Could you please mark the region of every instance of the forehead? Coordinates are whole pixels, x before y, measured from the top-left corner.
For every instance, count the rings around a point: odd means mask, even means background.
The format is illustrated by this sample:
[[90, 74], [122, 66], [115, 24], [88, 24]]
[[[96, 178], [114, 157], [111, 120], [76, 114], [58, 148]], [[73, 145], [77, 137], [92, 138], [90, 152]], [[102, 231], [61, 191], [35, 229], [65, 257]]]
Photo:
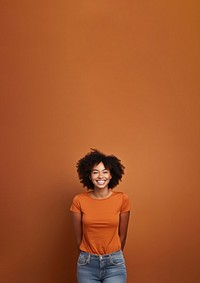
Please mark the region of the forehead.
[[100, 164], [95, 164], [92, 169], [93, 170], [99, 170], [100, 171], [106, 169], [105, 164], [104, 166], [103, 162], [98, 163]]

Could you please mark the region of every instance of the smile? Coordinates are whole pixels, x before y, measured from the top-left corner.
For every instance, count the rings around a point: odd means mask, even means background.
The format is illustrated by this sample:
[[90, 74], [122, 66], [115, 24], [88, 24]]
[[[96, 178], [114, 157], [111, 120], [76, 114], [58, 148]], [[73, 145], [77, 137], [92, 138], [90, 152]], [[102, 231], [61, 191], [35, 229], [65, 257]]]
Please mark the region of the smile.
[[106, 180], [97, 180], [96, 182], [100, 185], [101, 185], [105, 184]]

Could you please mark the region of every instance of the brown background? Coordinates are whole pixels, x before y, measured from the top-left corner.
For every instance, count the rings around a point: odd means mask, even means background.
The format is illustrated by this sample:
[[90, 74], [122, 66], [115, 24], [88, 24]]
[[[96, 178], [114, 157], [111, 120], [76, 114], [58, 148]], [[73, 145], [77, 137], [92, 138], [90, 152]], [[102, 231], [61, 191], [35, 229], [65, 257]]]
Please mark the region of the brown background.
[[1, 54], [1, 81], [0, 85], [1, 99], [1, 204], [0, 208], [1, 226], [1, 265], [1, 283], [76, 283], [75, 273], [77, 252], [71, 226], [69, 207], [72, 197], [82, 191], [76, 173], [76, 161], [93, 147], [118, 156], [126, 167], [126, 174], [119, 188], [127, 193], [130, 197], [133, 209], [125, 253], [128, 272], [128, 283], [200, 283], [199, 191], [200, 185], [199, 173], [200, 151], [200, 90], [199, 77], [200, 57], [199, 22], [200, 8], [199, 1], [172, 1], [148, 0], [122, 1], [117, 0], [51, 1], [28, 0], [12, 1], [2, 0], [0, 4]]

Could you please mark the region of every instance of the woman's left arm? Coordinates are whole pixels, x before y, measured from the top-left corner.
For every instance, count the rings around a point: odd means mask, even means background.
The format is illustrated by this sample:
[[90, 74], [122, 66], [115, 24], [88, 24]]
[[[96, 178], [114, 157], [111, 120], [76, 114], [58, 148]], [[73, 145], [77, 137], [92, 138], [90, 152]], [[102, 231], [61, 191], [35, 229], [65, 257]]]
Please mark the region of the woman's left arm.
[[119, 235], [121, 244], [121, 248], [123, 251], [126, 242], [126, 238], [128, 229], [128, 225], [129, 221], [130, 211], [126, 212], [120, 213], [119, 226]]

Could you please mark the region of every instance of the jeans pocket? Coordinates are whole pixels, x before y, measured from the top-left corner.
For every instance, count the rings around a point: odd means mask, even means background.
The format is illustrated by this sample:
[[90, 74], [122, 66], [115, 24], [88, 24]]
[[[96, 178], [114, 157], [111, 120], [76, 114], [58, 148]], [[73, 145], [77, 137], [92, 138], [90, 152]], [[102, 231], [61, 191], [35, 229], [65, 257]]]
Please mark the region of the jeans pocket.
[[78, 263], [77, 261], [78, 265], [83, 266], [87, 264], [88, 264], [90, 258], [88, 254], [86, 254], [80, 253], [78, 260]]
[[125, 262], [122, 252], [121, 254], [111, 255], [111, 256], [110, 260], [112, 265], [119, 266], [126, 264], [125, 263]]

